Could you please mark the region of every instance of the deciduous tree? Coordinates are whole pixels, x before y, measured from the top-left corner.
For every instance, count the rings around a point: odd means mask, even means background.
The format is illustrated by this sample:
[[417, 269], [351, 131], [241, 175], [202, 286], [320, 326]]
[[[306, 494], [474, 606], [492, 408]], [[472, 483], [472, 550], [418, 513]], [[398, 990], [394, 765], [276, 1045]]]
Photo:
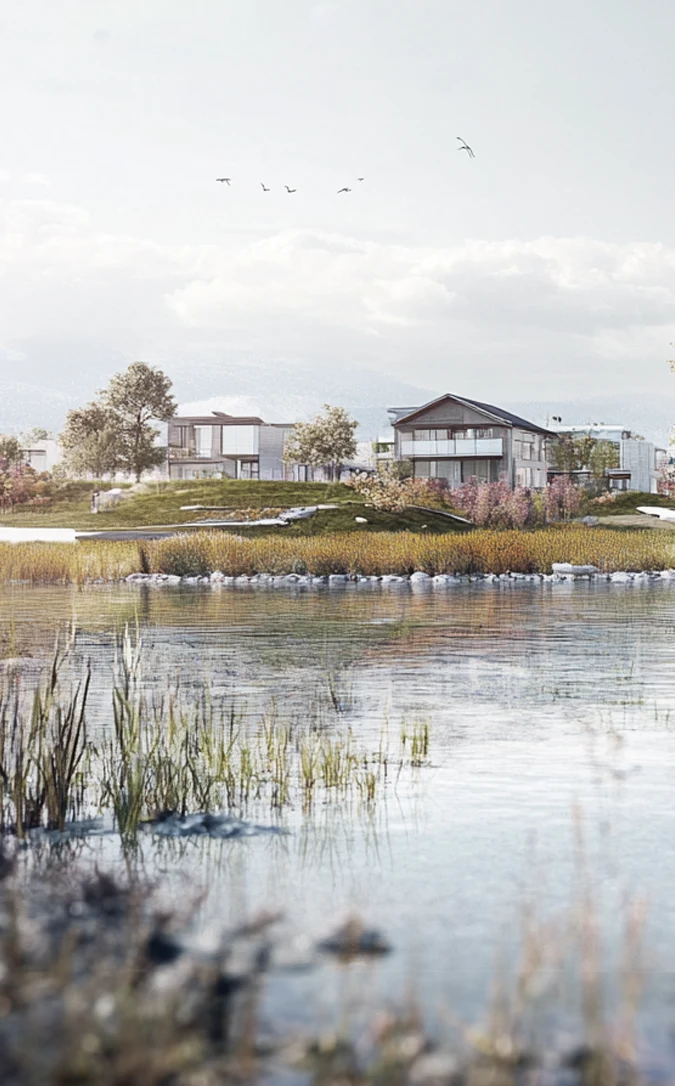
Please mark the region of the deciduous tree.
[[288, 462], [298, 464], [321, 465], [328, 468], [331, 480], [339, 481], [343, 465], [346, 460], [353, 459], [356, 454], [356, 442], [355, 433], [358, 427], [358, 422], [349, 416], [346, 409], [325, 404], [323, 410], [310, 422], [296, 424], [286, 441], [283, 458]]
[[72, 471], [78, 474], [92, 473], [96, 478], [103, 478], [107, 475], [113, 475], [121, 464], [119, 432], [117, 426], [117, 419], [115, 413], [96, 402], [92, 402], [84, 407], [68, 411], [65, 427], [60, 439], [65, 455], [65, 464]]
[[156, 446], [155, 439], [160, 432], [150, 424], [155, 420], [167, 422], [176, 414], [176, 403], [171, 393], [172, 382], [159, 368], [150, 366], [142, 362], [134, 362], [123, 372], [113, 377], [107, 389], [100, 393], [101, 405], [112, 413], [119, 438], [119, 462], [121, 467], [133, 473], [138, 481], [143, 472], [161, 464], [165, 457], [165, 450]]

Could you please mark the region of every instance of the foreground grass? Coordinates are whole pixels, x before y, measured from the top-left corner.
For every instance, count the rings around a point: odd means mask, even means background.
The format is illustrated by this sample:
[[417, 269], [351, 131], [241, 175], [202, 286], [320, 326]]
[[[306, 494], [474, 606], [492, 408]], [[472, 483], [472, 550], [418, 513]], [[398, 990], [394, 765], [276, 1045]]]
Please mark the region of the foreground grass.
[[35, 683], [31, 698], [10, 673], [0, 685], [0, 835], [9, 831], [21, 838], [36, 828], [64, 831], [69, 823], [97, 812], [110, 815], [123, 841], [135, 840], [143, 820], [220, 812], [246, 813], [253, 803], [278, 812], [295, 802], [308, 811], [316, 800], [356, 800], [370, 808], [393, 774], [426, 765], [429, 748], [429, 729], [427, 723], [403, 723], [397, 748], [390, 746], [387, 728], [383, 728], [375, 751], [358, 744], [349, 727], [335, 727], [342, 708], [338, 677], [329, 674], [323, 705], [312, 696], [299, 719], [279, 716], [274, 706], [253, 723], [233, 702], [217, 707], [207, 681], [188, 695], [176, 690], [149, 697], [144, 684], [145, 649], [139, 637], [133, 638], [127, 632], [117, 647], [108, 724], [103, 738], [93, 743], [88, 726], [90, 671], [75, 684], [63, 677], [76, 637], [58, 643], [51, 664]]
[[161, 573], [183, 576], [202, 576], [218, 570], [227, 575], [306, 573], [320, 576], [332, 574], [407, 575], [419, 569], [428, 573], [549, 573], [553, 562], [592, 564], [604, 572], [653, 570], [675, 568], [675, 539], [668, 533], [608, 530], [574, 525], [533, 532], [480, 530], [442, 535], [415, 533], [335, 533], [305, 537], [266, 537], [245, 539], [222, 532], [206, 531], [143, 543], [90, 541], [77, 544], [0, 544], [0, 582], [19, 581], [34, 583], [84, 584], [99, 581], [118, 581], [135, 572]]
[[68, 527], [82, 530], [182, 524], [196, 519], [195, 512], [182, 510], [181, 506], [192, 505], [219, 506], [234, 510], [255, 510], [359, 500], [355, 491], [341, 484], [299, 483], [276, 481], [219, 480], [195, 480], [190, 481], [147, 483], [126, 495], [117, 507], [95, 514], [90, 513], [90, 501], [93, 490], [100, 485], [93, 482], [74, 481], [66, 484], [47, 505], [39, 508], [18, 509], [0, 517], [0, 524], [18, 527]]
[[[221, 930], [216, 948], [206, 952], [190, 946], [190, 920], [199, 907], [198, 895], [182, 892], [183, 906], [168, 910], [144, 879], [133, 873], [123, 881], [97, 869], [93, 876], [63, 852], [54, 854], [44, 869], [22, 874], [16, 851], [4, 850], [0, 842], [0, 1080], [8, 1086], [209, 1086], [298, 1080], [310, 1086], [521, 1086], [528, 1083], [557, 1083], [567, 1086], [636, 1086], [640, 1083], [638, 1015], [644, 978], [642, 947], [643, 907], [630, 901], [618, 919], [621, 930], [607, 948], [600, 938], [596, 892], [585, 878], [575, 901], [557, 917], [544, 920], [530, 904], [523, 907], [522, 932], [513, 934], [514, 966], [496, 973], [484, 1015], [470, 1023], [458, 1012], [452, 1015], [453, 1028], [431, 1033], [411, 995], [389, 989], [386, 1007], [371, 999], [345, 996], [331, 1016], [305, 999], [301, 1024], [284, 1012], [276, 1030], [269, 1030], [269, 1007], [261, 1013], [261, 1000], [282, 939], [275, 926], [279, 914], [261, 912], [235, 928]], [[364, 992], [370, 987], [359, 942], [364, 926], [356, 916], [343, 929], [339, 959], [346, 994], [348, 978]], [[616, 1011], [606, 1010], [608, 991], [618, 993]], [[573, 1012], [574, 1031], [559, 1039]], [[320, 965], [317, 946], [308, 968]]]

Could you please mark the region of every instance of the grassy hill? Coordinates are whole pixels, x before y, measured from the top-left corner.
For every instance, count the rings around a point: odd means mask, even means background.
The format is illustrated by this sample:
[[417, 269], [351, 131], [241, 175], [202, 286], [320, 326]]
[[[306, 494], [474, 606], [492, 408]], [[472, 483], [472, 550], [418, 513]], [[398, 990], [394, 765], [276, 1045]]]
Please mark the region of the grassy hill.
[[675, 498], [643, 492], [627, 492], [617, 493], [614, 501], [596, 503], [591, 499], [586, 502], [584, 508], [584, 513], [603, 517], [628, 515], [636, 513], [639, 506], [661, 507], [675, 509]]
[[[220, 510], [185, 510], [184, 506], [217, 506], [239, 515], [272, 515], [289, 507], [333, 503], [340, 504], [338, 509], [321, 511], [312, 518], [281, 528], [237, 530], [237, 534], [256, 535], [274, 533], [293, 536], [316, 535], [340, 531], [410, 531], [427, 530], [440, 533], [459, 530], [456, 522], [437, 514], [409, 509], [401, 513], [386, 513], [364, 508], [362, 500], [353, 489], [342, 484], [301, 483], [268, 481], [226, 480], [196, 480], [167, 483], [145, 484], [138, 488], [130, 488], [117, 507], [94, 514], [90, 510], [90, 499], [96, 483], [79, 481], [64, 483], [46, 506], [20, 509], [0, 516], [0, 524], [18, 527], [66, 527], [85, 531], [178, 525], [221, 516]], [[365, 515], [366, 523], [358, 523], [354, 518]], [[108, 489], [111, 484], [101, 484], [99, 489]]]

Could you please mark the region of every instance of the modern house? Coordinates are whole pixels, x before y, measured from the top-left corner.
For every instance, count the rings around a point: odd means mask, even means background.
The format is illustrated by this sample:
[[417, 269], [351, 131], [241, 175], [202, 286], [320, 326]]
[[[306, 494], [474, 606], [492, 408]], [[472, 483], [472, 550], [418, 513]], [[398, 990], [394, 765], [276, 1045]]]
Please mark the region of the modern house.
[[191, 479], [209, 477], [280, 480], [294, 476], [283, 460], [284, 441], [291, 428], [291, 424], [270, 424], [255, 416], [238, 417], [215, 411], [209, 416], [176, 416], [168, 424], [168, 471], [170, 479]]
[[[284, 462], [284, 444], [294, 424], [270, 424], [255, 416], [238, 417], [215, 411], [209, 416], [177, 416], [168, 422], [168, 479], [218, 478], [311, 481], [322, 482], [331, 480], [329, 470], [319, 465], [292, 465]], [[355, 471], [369, 470], [366, 455], [366, 446], [363, 442], [357, 453], [359, 460], [343, 464], [343, 476]]]
[[[563, 425], [559, 423], [550, 427], [560, 437], [581, 438], [588, 437], [597, 442], [608, 442], [616, 448], [616, 466], [606, 468], [605, 473], [609, 490], [657, 493], [660, 473], [668, 460], [667, 450], [658, 447], [621, 425], [600, 424]], [[574, 473], [582, 483], [591, 474], [587, 467]], [[549, 469], [549, 476], [562, 473], [554, 469]]]
[[511, 487], [518, 485], [543, 489], [547, 480], [547, 440], [555, 436], [552, 432], [496, 406], [446, 393], [419, 408], [388, 408], [394, 434], [393, 455], [396, 460], [411, 460], [415, 477], [445, 479], [451, 488], [475, 478], [483, 482], [494, 482], [505, 479]]

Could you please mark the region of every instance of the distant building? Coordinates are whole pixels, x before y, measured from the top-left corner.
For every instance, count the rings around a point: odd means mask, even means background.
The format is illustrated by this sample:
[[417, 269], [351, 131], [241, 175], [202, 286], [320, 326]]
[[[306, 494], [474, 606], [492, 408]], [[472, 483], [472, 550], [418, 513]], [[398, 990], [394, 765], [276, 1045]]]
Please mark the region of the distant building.
[[25, 462], [38, 473], [51, 472], [61, 460], [63, 452], [59, 442], [55, 439], [44, 439], [31, 442], [29, 447], [24, 448], [23, 453]]
[[[587, 424], [565, 425], [558, 423], [550, 427], [558, 436], [587, 437], [600, 442], [608, 442], [616, 447], [618, 466], [605, 470], [609, 490], [657, 493], [660, 474], [668, 459], [667, 451], [658, 447], [621, 425], [591, 423]], [[586, 467], [575, 473], [582, 483], [590, 479], [590, 471]], [[549, 475], [562, 474], [558, 469], [550, 468]]]
[[[294, 465], [284, 462], [284, 444], [294, 424], [267, 423], [257, 416], [234, 416], [215, 411], [209, 416], [177, 416], [168, 422], [168, 475], [170, 479], [218, 478], [311, 481], [329, 481], [328, 469], [314, 465]], [[343, 475], [358, 470], [369, 470], [365, 447], [362, 443], [357, 453], [359, 460], [343, 464]]]
[[238, 417], [215, 411], [209, 416], [177, 416], [168, 422], [168, 473], [170, 479], [189, 479], [215, 477], [238, 479], [284, 479], [293, 477], [292, 471], [283, 461], [284, 440], [292, 428], [292, 424], [270, 424], [255, 416]]
[[446, 393], [421, 407], [389, 408], [389, 414], [392, 421], [393, 445], [386, 441], [378, 442], [379, 458], [387, 458], [390, 451], [394, 459], [412, 461], [414, 477], [443, 479], [452, 487], [475, 478], [482, 482], [496, 482], [503, 479], [511, 486], [519, 485], [543, 489], [547, 480], [547, 439], [554, 437], [552, 432], [499, 407]]

